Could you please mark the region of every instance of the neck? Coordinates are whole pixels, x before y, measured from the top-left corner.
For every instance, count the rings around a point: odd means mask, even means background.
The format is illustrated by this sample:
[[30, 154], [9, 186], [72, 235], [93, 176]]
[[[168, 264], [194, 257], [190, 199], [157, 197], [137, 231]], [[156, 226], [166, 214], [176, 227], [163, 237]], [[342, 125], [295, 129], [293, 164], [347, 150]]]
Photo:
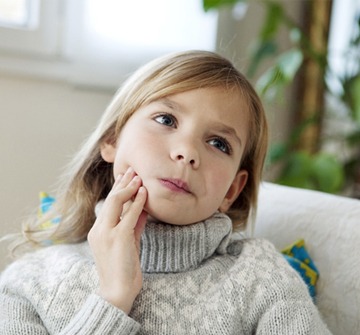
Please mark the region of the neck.
[[232, 230], [232, 225], [231, 221], [225, 214], [219, 213], [215, 213], [211, 218], [194, 224], [182, 226], [166, 224], [149, 219], [142, 237], [141, 244], [141, 264], [143, 272], [180, 272], [190, 270], [199, 266], [202, 262], [216, 253], [221, 254], [226, 253], [226, 248], [229, 243]]

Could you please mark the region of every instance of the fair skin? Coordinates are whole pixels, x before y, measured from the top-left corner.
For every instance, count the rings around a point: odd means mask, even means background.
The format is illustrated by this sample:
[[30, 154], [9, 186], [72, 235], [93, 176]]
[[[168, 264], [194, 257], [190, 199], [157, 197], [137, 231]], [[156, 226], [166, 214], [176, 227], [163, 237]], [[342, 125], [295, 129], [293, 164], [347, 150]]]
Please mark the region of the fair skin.
[[142, 286], [142, 276], [139, 259], [140, 239], [146, 223], [146, 216], [149, 215], [160, 221], [177, 225], [193, 224], [211, 216], [218, 210], [226, 212], [241, 192], [247, 181], [247, 172], [238, 168], [244, 152], [248, 136], [248, 109], [240, 93], [219, 88], [203, 88], [175, 94], [142, 107], [133, 114], [123, 128], [115, 144], [110, 141], [102, 144], [101, 153], [104, 160], [113, 164], [113, 169], [116, 180], [92, 229], [89, 234], [89, 243], [93, 251], [100, 281], [100, 296], [129, 314], [132, 305]]

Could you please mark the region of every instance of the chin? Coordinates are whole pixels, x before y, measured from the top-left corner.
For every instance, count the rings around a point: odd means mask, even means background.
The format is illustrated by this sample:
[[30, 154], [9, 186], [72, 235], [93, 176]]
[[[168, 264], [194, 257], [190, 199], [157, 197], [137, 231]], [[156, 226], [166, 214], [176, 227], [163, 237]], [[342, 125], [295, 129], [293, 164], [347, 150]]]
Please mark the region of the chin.
[[[167, 224], [183, 226], [193, 224], [204, 220], [210, 217], [214, 213], [204, 213], [204, 210], [200, 211], [195, 211], [194, 208], [186, 210], [189, 206], [181, 206], [178, 202], [176, 203], [170, 200], [156, 197], [152, 202], [149, 195], [144, 208], [148, 215], [156, 221], [162, 222]], [[193, 213], [196, 212], [196, 215]]]
[[165, 213], [162, 210], [162, 213], [157, 212], [146, 208], [146, 212], [147, 212], [149, 217], [148, 220], [165, 223], [167, 224], [174, 225], [183, 226], [193, 224], [204, 220], [205, 219], [187, 218], [181, 217], [180, 213], [178, 216], [170, 215], [169, 216], [169, 212]]
[[195, 222], [188, 222], [190, 223], [183, 221], [175, 220], [172, 218], [167, 217], [169, 216], [161, 216], [153, 214], [154, 215], [148, 214], [148, 220], [151, 221], [155, 222], [159, 222], [172, 225], [188, 225], [193, 223]]

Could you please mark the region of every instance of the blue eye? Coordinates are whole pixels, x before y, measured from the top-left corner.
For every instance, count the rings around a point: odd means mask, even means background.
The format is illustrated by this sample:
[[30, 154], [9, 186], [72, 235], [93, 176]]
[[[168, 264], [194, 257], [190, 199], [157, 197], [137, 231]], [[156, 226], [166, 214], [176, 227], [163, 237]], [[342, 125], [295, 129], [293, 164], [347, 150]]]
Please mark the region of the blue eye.
[[157, 122], [163, 125], [170, 127], [172, 127], [176, 125], [176, 120], [173, 115], [167, 114], [162, 114], [157, 116], [153, 119]]
[[217, 149], [227, 154], [231, 154], [231, 147], [227, 140], [226, 140], [222, 138], [216, 138], [209, 140], [209, 142], [208, 143], [213, 146]]

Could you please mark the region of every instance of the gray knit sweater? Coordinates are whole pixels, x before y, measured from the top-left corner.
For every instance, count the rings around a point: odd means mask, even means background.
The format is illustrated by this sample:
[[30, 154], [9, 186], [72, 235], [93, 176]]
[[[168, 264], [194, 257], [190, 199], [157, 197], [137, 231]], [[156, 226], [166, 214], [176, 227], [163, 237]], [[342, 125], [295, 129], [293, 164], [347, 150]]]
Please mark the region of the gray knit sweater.
[[265, 334], [329, 334], [309, 296], [306, 285], [268, 241], [253, 239], [245, 239], [235, 242], [231, 240], [231, 222], [226, 215], [217, 214], [210, 219], [193, 225], [180, 227], [149, 222], [142, 237], [141, 262], [144, 275], [143, 288], [136, 300], [129, 316], [105, 301], [96, 294], [98, 283], [97, 274], [89, 246], [86, 242], [74, 245], [59, 245], [45, 248], [25, 256], [8, 267], [2, 274], [0, 280], [0, 335], [41, 334], [171, 334]]

